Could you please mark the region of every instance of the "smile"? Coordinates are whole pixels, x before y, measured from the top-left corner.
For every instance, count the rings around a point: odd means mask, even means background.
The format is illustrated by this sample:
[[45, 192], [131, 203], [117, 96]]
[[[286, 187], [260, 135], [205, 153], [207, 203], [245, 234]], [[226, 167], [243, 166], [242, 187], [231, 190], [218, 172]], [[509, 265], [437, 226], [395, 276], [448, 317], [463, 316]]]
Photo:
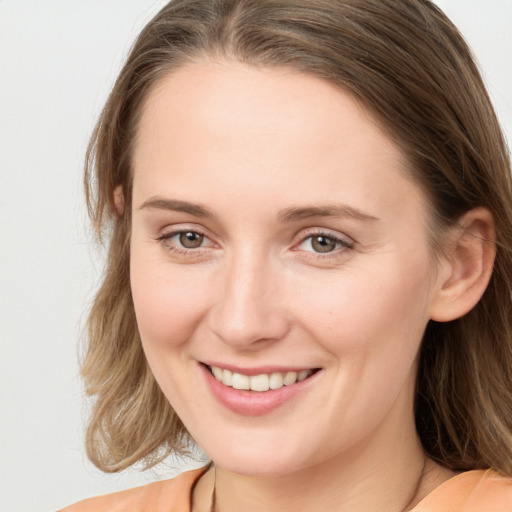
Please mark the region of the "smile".
[[269, 367], [265, 368], [226, 368], [210, 363], [203, 363], [198, 366], [202, 371], [207, 388], [219, 404], [238, 415], [251, 416], [261, 416], [269, 413], [293, 401], [294, 397], [308, 392], [323, 373], [322, 368], [313, 368], [309, 369]]
[[224, 385], [239, 390], [247, 390], [259, 392], [265, 392], [269, 390], [274, 390], [279, 389], [285, 386], [290, 386], [306, 379], [313, 374], [315, 370], [311, 369], [307, 370], [282, 372], [264, 373], [251, 376], [214, 366], [208, 366], [208, 368], [217, 381], [221, 382]]

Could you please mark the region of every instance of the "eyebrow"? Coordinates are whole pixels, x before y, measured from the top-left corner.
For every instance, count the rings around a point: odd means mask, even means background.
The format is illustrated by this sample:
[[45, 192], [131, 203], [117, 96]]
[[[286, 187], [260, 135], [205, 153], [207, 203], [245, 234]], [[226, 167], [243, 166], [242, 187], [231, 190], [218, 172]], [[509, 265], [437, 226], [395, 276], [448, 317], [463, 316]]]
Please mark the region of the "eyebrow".
[[361, 221], [370, 221], [374, 222], [379, 220], [378, 218], [353, 207], [346, 205], [339, 205], [335, 204], [333, 205], [294, 207], [288, 208], [280, 211], [278, 215], [279, 222], [292, 222], [310, 218], [313, 217], [346, 217]]
[[200, 205], [178, 200], [166, 199], [159, 197], [151, 197], [144, 202], [140, 207], [139, 210], [144, 209], [156, 209], [188, 213], [194, 216], [206, 218], [213, 217], [213, 213], [207, 208]]
[[[278, 220], [283, 223], [290, 222], [294, 222], [314, 217], [346, 217], [361, 221], [378, 221], [378, 218], [353, 207], [346, 205], [323, 205], [319, 206], [291, 207], [281, 210], [278, 214]], [[156, 209], [188, 213], [196, 217], [209, 218], [214, 217], [213, 212], [207, 208], [203, 206], [185, 201], [171, 199], [167, 199], [156, 196], [148, 199], [139, 207], [139, 210], [146, 209]]]

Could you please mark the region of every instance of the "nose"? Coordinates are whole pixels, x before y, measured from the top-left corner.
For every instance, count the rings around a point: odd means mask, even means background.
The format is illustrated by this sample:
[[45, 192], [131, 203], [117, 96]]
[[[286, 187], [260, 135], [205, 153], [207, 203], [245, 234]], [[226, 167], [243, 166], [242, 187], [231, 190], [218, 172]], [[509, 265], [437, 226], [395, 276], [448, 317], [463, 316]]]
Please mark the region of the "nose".
[[284, 306], [285, 302], [284, 291], [280, 286], [279, 269], [275, 268], [264, 256], [260, 257], [254, 252], [245, 251], [245, 253], [232, 256], [219, 274], [219, 284], [215, 302], [210, 310], [210, 328], [217, 337], [230, 346], [240, 349], [253, 349], [260, 348], [262, 343], [276, 341], [283, 338], [290, 328], [290, 321]]

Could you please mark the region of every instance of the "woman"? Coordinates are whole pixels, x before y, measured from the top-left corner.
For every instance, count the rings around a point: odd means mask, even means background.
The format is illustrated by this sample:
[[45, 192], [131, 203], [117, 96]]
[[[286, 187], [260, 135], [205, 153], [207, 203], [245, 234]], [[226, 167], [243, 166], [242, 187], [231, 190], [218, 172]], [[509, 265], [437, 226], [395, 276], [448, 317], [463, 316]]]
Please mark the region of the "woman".
[[310, 511], [508, 511], [512, 509], [511, 284], [512, 215], [510, 165], [504, 140], [478, 71], [459, 32], [428, 0], [173, 0], [147, 25], [138, 39], [116, 83], [91, 140], [85, 177], [91, 215], [99, 234], [110, 237], [108, 270], [89, 317], [89, 348], [82, 372], [89, 392], [96, 400], [87, 435], [88, 456], [103, 471], [119, 471], [143, 459], [149, 467], [172, 452], [185, 452], [192, 438], [213, 461], [206, 468], [149, 486], [81, 502], [65, 511]]

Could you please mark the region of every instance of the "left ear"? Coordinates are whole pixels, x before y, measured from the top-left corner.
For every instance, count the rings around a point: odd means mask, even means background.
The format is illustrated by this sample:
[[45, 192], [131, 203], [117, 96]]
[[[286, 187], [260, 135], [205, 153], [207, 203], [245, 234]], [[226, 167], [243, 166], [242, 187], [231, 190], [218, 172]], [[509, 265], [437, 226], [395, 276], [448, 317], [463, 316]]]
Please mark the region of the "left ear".
[[443, 255], [439, 278], [441, 279], [435, 296], [431, 304], [430, 316], [432, 320], [443, 322], [450, 321], [461, 317], [472, 309], [482, 297], [491, 277], [496, 252], [494, 219], [490, 211], [484, 208], [476, 208], [464, 214], [449, 235], [446, 250]]

